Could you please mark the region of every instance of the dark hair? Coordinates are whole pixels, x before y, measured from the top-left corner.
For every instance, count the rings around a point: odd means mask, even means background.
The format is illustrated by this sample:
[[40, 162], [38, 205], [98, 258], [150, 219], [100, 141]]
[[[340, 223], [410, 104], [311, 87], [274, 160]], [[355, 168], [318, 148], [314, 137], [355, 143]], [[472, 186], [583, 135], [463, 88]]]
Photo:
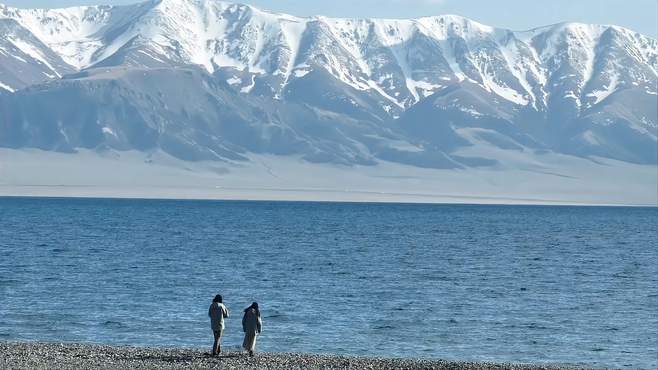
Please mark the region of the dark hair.
[[257, 315], [260, 316], [260, 314], [259, 307], [257, 302], [253, 302], [250, 306], [245, 309], [244, 312], [246, 312], [250, 310], [250, 309], [254, 309], [255, 310]]
[[223, 301], [223, 299], [221, 295], [219, 294], [218, 294], [214, 297], [213, 302], [213, 303], [217, 303], [215, 302], [222, 303]]

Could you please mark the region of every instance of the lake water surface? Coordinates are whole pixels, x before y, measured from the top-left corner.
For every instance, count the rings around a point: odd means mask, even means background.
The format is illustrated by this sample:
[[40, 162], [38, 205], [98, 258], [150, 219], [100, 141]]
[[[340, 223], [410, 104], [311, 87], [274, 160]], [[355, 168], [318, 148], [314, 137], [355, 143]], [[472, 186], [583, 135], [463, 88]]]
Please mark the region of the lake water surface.
[[232, 315], [227, 321], [224, 345], [236, 348], [241, 342], [241, 310], [256, 299], [261, 305], [264, 327], [258, 350], [290, 351], [494, 361], [576, 363], [595, 366], [658, 368], [658, 208], [638, 208], [257, 202], [78, 199], [0, 198], [0, 340], [73, 341], [138, 345], [211, 347], [212, 336], [206, 314], [213, 295], [221, 292]]

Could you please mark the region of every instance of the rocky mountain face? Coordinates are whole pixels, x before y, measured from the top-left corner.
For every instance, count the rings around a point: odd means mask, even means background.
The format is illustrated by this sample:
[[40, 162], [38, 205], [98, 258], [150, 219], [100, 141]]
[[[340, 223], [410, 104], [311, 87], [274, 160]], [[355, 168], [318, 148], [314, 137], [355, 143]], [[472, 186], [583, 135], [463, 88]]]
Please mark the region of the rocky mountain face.
[[297, 156], [312, 162], [371, 165], [383, 160], [433, 168], [495, 166], [505, 159], [457, 154], [462, 148], [484, 146], [525, 153], [555, 152], [582, 157], [601, 157], [642, 164], [658, 164], [658, 144], [658, 41], [621, 27], [565, 23], [519, 32], [489, 27], [462, 17], [450, 15], [407, 20], [303, 18], [263, 11], [250, 6], [212, 0], [153, 0], [130, 6], [99, 6], [49, 10], [0, 8], [0, 147], [71, 151], [79, 148], [151, 151], [160, 149], [184, 160], [246, 161], [250, 152]]

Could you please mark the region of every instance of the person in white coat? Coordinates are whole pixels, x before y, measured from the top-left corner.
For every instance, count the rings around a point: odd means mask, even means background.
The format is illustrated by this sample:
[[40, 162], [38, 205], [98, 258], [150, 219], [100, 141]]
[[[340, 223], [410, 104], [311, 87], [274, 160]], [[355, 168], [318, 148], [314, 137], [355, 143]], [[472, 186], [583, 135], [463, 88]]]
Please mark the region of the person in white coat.
[[243, 344], [243, 348], [249, 352], [249, 355], [253, 357], [255, 348], [257, 335], [261, 334], [262, 322], [258, 304], [257, 302], [253, 302], [249, 307], [244, 310], [244, 315], [242, 321], [243, 330], [245, 334]]
[[220, 294], [216, 295], [211, 304], [208, 311], [208, 315], [210, 318], [211, 324], [211, 328], [213, 332], [214, 336], [214, 341], [212, 349], [212, 356], [216, 356], [217, 354], [221, 353], [221, 338], [223, 333], [224, 327], [224, 319], [229, 317], [229, 311], [223, 303], [223, 298]]

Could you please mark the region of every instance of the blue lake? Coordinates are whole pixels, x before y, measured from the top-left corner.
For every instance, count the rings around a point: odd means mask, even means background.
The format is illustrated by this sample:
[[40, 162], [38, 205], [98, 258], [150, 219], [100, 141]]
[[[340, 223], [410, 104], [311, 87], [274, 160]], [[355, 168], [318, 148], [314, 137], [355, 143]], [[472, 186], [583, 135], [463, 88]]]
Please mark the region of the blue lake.
[[602, 367], [658, 368], [658, 208], [639, 208], [378, 204], [18, 198], [0, 198], [0, 340], [72, 341], [138, 345], [208, 347], [213, 343], [206, 311], [214, 294], [221, 293], [232, 315], [226, 322], [224, 345], [233, 348], [241, 344], [241, 310], [256, 299], [261, 306], [264, 328], [258, 351], [289, 351], [495, 361], [573, 363]]

